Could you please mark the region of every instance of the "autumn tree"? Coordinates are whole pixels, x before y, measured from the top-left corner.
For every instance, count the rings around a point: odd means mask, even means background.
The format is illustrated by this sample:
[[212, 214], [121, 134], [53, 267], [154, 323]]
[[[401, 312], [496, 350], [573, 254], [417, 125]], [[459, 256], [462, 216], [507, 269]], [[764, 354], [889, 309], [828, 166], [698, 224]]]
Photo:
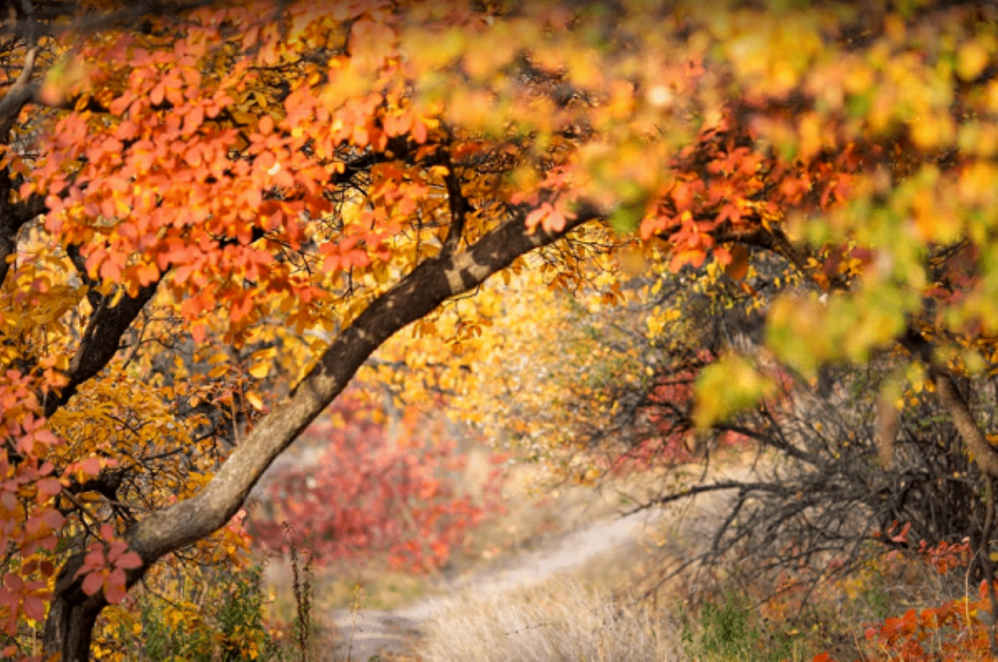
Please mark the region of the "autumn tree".
[[[956, 372], [991, 369], [995, 332], [993, 248], [996, 41], [990, 9], [969, 3], [791, 6], [619, 3], [198, 2], [76, 3], [40, 0], [17, 3], [4, 15], [0, 243], [0, 345], [4, 361], [0, 512], [6, 555], [0, 601], [10, 634], [22, 619], [45, 620], [45, 652], [85, 660], [95, 619], [159, 562], [184, 549], [207, 553], [263, 472], [341, 391], [379, 348], [410, 364], [428, 361], [390, 348], [395, 333], [413, 324], [409, 338], [438, 334], [458, 295], [477, 292], [492, 274], [539, 269], [547, 287], [575, 289], [598, 272], [621, 243], [674, 271], [715, 265], [751, 291], [749, 249], [779, 254], [809, 286], [789, 289], [767, 305], [768, 338], [776, 357], [807, 378], [828, 361], [866, 362], [878, 350], [899, 346], [920, 364], [987, 481], [998, 472], [998, 458], [953, 381]], [[722, 357], [700, 372], [697, 423], [709, 426], [764, 393], [765, 369]], [[460, 321], [449, 340], [471, 345], [482, 323]]]
[[[623, 298], [638, 304], [597, 315], [598, 301], [579, 317], [599, 338], [584, 338], [575, 321], [556, 320], [559, 344], [544, 380], [559, 385], [545, 393], [543, 379], [518, 388], [529, 411], [542, 411], [547, 398], [565, 404], [519, 431], [529, 445], [560, 444], [587, 457], [568, 463], [569, 473], [582, 480], [600, 475], [593, 458], [684, 460], [681, 439], [696, 445], [714, 433], [723, 440], [735, 434], [782, 456], [766, 478], [697, 486], [684, 494], [724, 490], [735, 493], [734, 510], [713, 541], [712, 553], [743, 541], [772, 564], [796, 564], [841, 551], [849, 561], [872, 533], [891, 548], [968, 537], [974, 542], [976, 577], [993, 580], [993, 333], [989, 290], [993, 185], [994, 58], [991, 8], [924, 3], [897, 12], [886, 6], [862, 17], [843, 6], [764, 14], [747, 9], [684, 14], [694, 27], [688, 43], [710, 42], [701, 84], [715, 76], [739, 90], [727, 98], [720, 122], [701, 132], [672, 162], [664, 214], [639, 221], [645, 265]], [[676, 276], [647, 283], [648, 275], [667, 266]], [[748, 221], [730, 217], [740, 209], [754, 210]], [[752, 346], [747, 357], [741, 344], [747, 332]], [[750, 194], [732, 205], [732, 190]], [[573, 345], [582, 361], [568, 361]]]

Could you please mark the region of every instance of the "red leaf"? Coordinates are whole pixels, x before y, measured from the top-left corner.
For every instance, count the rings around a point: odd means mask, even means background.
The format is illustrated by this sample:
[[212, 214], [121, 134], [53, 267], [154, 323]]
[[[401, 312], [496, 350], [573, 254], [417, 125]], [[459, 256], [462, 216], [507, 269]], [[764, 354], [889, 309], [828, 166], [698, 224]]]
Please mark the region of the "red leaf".
[[550, 203], [546, 202], [539, 207], [530, 212], [525, 219], [525, 223], [528, 228], [532, 230], [540, 223], [546, 219], [553, 211], [553, 207]]
[[892, 537], [891, 540], [894, 542], [902, 543], [907, 542], [907, 536], [909, 531], [911, 527], [911, 523], [909, 522], [904, 525], [901, 531], [898, 535]]
[[142, 558], [135, 552], [126, 552], [117, 559], [116, 564], [118, 568], [129, 569], [138, 568], [142, 566]]
[[65, 522], [65, 518], [58, 510], [51, 508], [46, 510], [42, 513], [41, 517], [46, 524], [53, 530], [59, 529]]
[[123, 601], [127, 594], [123, 585], [113, 584], [108, 584], [105, 589], [105, 596], [109, 604], [118, 604]]
[[28, 596], [23, 600], [22, 607], [24, 614], [29, 618], [37, 622], [40, 622], [44, 620], [45, 614], [44, 604], [40, 598], [32, 595], [33, 596]]
[[38, 481], [37, 486], [39, 493], [53, 496], [58, 494], [62, 491], [62, 486], [58, 479], [52, 478], [49, 478]]
[[94, 569], [98, 569], [104, 567], [106, 563], [103, 551], [98, 544], [95, 548], [86, 555], [83, 566], [77, 571], [77, 577], [87, 573]]
[[4, 579], [4, 585], [13, 592], [18, 592], [22, 590], [24, 586], [24, 581], [18, 576], [12, 573], [6, 573]]
[[110, 545], [107, 554], [108, 562], [114, 565], [117, 558], [127, 551], [128, 547], [127, 543], [121, 542], [115, 542]]
[[103, 573], [97, 571], [88, 573], [82, 584], [82, 590], [89, 596], [96, 594], [101, 589], [103, 582]]

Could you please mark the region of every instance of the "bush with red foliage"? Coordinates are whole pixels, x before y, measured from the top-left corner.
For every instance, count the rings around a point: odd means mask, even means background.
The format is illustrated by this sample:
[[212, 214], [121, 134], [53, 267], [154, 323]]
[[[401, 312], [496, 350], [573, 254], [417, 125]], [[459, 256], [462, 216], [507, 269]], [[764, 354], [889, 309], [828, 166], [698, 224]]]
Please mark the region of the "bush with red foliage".
[[385, 559], [393, 567], [419, 573], [444, 566], [454, 548], [461, 545], [470, 529], [481, 522], [487, 513], [496, 509], [496, 475], [491, 476], [479, 499], [458, 489], [457, 482], [467, 462], [440, 422], [414, 411], [406, 411], [396, 424], [380, 423], [376, 408], [355, 398], [342, 399], [304, 434], [305, 443], [320, 441], [327, 446], [314, 466], [288, 468], [268, 485], [268, 503], [255, 511], [248, 529], [260, 547], [285, 552], [290, 542], [282, 532], [284, 522], [306, 536], [318, 563], [361, 557]]

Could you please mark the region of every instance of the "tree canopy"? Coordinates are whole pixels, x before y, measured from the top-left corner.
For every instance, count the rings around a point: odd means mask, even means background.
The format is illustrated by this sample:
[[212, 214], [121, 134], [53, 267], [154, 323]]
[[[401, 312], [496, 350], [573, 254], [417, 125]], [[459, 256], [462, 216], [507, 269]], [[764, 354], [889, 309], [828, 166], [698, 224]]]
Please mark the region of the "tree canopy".
[[[865, 363], [884, 352], [913, 365], [896, 375], [930, 387], [984, 476], [998, 477], [998, 455], [956, 384], [961, 375], [991, 375], [998, 357], [998, 262], [995, 258], [998, 40], [992, 6], [953, 2], [849, 3], [461, 2], [150, 1], [131, 4], [32, 0], [11, 5], [0, 26], [0, 349], [5, 377], [0, 384], [0, 539], [5, 550], [0, 609], [15, 656], [18, 623], [44, 621], [44, 649], [67, 660], [87, 659], [95, 619], [163, 558], [192, 546], [205, 555], [236, 547], [240, 533], [227, 525], [264, 472], [362, 369], [390, 380], [410, 368], [435, 374], [441, 388], [481, 374], [486, 350], [475, 345], [492, 318], [515, 309], [518, 290], [486, 280], [534, 272], [531, 288], [572, 291], [595, 287], [602, 306], [659, 294], [650, 281], [628, 289], [641, 275], [670, 273], [677, 287], [734, 291], [764, 316], [768, 351], [759, 359], [696, 353], [694, 426], [704, 430], [770, 393], [780, 381], [777, 363], [808, 379], [829, 363]], [[525, 336], [554, 346], [559, 340], [540, 312]], [[661, 305], [647, 321], [652, 330], [674, 321], [675, 309]], [[656, 397], [693, 403], [693, 392], [672, 390]], [[469, 312], [458, 297], [477, 295]]]

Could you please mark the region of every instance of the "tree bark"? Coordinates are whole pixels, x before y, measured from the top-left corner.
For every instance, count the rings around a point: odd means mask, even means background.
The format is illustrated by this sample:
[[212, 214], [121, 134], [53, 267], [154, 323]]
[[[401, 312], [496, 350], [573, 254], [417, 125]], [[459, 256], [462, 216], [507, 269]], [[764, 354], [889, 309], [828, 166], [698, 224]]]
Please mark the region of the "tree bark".
[[[199, 494], [140, 520], [126, 532], [126, 540], [143, 562], [143, 566], [128, 573], [128, 587], [134, 585], [151, 565], [166, 554], [188, 546], [218, 530], [243, 506], [248, 494], [276, 457], [334, 400], [368, 357], [385, 341], [407, 325], [429, 314], [447, 299], [478, 287], [490, 276], [532, 250], [551, 243], [586, 222], [602, 216], [597, 208], [583, 204], [561, 232], [529, 231], [525, 226], [526, 209], [464, 251], [426, 260], [374, 302], [338, 336], [305, 378], [255, 426]], [[99, 613], [107, 603], [102, 592], [87, 597], [81, 589], [82, 579], [74, 576], [83, 559], [82, 552], [73, 557], [60, 572], [44, 634], [44, 655], [62, 654], [61, 662], [79, 662], [89, 658], [90, 633]]]
[[998, 479], [998, 452], [991, 445], [975, 419], [967, 402], [960, 393], [949, 371], [937, 361], [933, 354], [933, 346], [922, 334], [913, 329], [908, 329], [905, 336], [899, 342], [926, 366], [928, 374], [934, 385], [940, 402], [949, 414], [958, 433], [965, 446], [973, 455], [975, 462], [985, 475]]

